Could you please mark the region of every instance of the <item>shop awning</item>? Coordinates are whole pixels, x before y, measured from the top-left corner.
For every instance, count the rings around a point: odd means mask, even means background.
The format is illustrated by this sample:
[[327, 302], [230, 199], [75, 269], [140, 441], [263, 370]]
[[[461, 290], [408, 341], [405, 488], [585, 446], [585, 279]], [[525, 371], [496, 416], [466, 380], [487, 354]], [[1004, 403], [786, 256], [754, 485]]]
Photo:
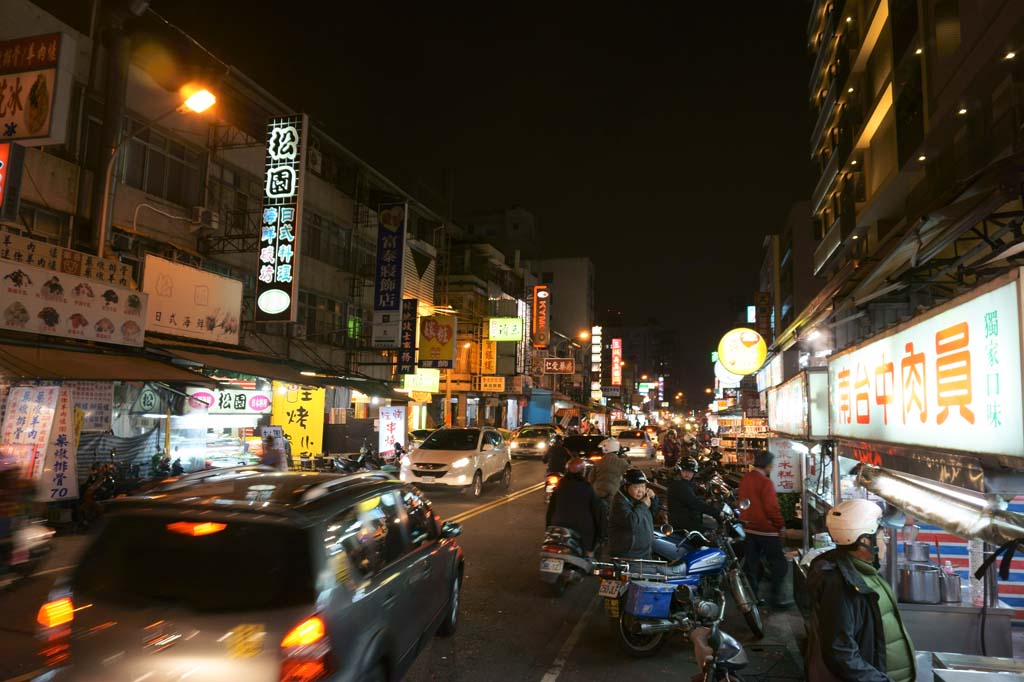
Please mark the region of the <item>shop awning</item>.
[[[326, 385], [325, 380], [317, 378], [315, 368], [300, 370], [295, 368], [286, 360], [242, 349], [223, 349], [172, 342], [162, 341], [147, 344], [171, 355], [171, 360], [177, 364], [201, 366], [211, 370], [218, 370], [304, 385]], [[304, 375], [301, 371], [307, 371], [310, 375]]]
[[146, 381], [206, 385], [216, 383], [210, 379], [197, 373], [157, 360], [137, 355], [96, 352], [95, 348], [87, 352], [46, 347], [0, 344], [0, 374], [9, 379], [20, 380], [97, 380]]

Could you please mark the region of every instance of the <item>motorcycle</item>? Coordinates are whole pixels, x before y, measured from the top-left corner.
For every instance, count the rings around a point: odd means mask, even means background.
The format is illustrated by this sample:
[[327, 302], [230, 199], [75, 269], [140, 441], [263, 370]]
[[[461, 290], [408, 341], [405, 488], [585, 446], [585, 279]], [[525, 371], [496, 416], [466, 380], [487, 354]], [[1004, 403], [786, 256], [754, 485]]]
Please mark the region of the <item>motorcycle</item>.
[[663, 561], [614, 559], [609, 562], [593, 561], [593, 573], [602, 578], [599, 593], [605, 600], [606, 609], [617, 624], [620, 643], [627, 652], [636, 657], [649, 657], [657, 653], [672, 632], [682, 632], [688, 636], [694, 648], [695, 659], [702, 669], [699, 678], [704, 682], [738, 682], [737, 672], [749, 663], [745, 650], [735, 639], [720, 630], [720, 623], [724, 616], [725, 596], [719, 588], [701, 594], [702, 582], [725, 562], [717, 547], [693, 551], [687, 558], [684, 573], [680, 564], [674, 567]]
[[551, 585], [554, 596], [560, 597], [569, 585], [579, 581], [592, 570], [592, 562], [586, 555], [581, 544], [581, 539], [578, 533], [572, 529], [556, 526], [549, 526], [546, 530], [540, 553], [540, 573], [542, 581]]
[[0, 587], [7, 587], [32, 574], [38, 566], [44, 556], [52, 549], [54, 530], [48, 527], [42, 519], [23, 519], [15, 522], [14, 527], [9, 537], [3, 544], [8, 545], [4, 554], [6, 571], [0, 575]]
[[552, 472], [545, 475], [545, 506], [549, 505], [552, 494], [562, 479], [562, 474], [556, 472]]

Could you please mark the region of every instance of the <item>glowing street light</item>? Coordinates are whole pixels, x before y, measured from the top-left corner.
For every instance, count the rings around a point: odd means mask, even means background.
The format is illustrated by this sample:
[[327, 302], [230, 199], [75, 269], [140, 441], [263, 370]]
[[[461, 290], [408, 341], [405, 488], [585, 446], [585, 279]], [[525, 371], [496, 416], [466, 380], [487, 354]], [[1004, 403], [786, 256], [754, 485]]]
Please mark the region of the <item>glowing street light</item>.
[[590, 339], [590, 332], [586, 330], [581, 330], [578, 334], [578, 338], [582, 341], [586, 341]]
[[196, 113], [201, 113], [205, 111], [215, 104], [217, 100], [216, 96], [206, 89], [202, 89], [189, 96], [177, 110], [182, 113], [189, 111]]

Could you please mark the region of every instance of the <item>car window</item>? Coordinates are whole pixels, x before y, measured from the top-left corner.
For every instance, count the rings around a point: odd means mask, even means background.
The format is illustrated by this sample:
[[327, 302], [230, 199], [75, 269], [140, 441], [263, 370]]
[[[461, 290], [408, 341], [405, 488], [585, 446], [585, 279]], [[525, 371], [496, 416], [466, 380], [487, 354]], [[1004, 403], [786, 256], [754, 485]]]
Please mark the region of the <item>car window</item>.
[[504, 444], [505, 440], [501, 432], [495, 431], [491, 433], [494, 439], [494, 444], [499, 446]]
[[402, 488], [402, 500], [408, 522], [409, 540], [412, 548], [417, 548], [438, 537], [437, 527], [430, 504], [410, 488]]
[[[395, 492], [389, 492], [363, 501], [333, 518], [328, 526], [325, 543], [336, 577], [343, 582], [350, 583], [350, 578], [361, 579], [374, 575], [405, 554], [407, 547], [403, 531], [403, 521]], [[337, 555], [343, 552], [349, 561], [347, 567]]]
[[545, 429], [530, 428], [528, 429], [521, 430], [518, 435], [519, 437], [528, 438], [545, 438], [550, 435], [550, 431]]
[[442, 429], [431, 434], [421, 445], [419, 450], [476, 450], [480, 433], [480, 429]]
[[483, 438], [482, 444], [490, 444], [494, 446], [497, 446], [501, 444], [501, 439], [499, 435], [495, 432], [491, 431], [486, 431]]

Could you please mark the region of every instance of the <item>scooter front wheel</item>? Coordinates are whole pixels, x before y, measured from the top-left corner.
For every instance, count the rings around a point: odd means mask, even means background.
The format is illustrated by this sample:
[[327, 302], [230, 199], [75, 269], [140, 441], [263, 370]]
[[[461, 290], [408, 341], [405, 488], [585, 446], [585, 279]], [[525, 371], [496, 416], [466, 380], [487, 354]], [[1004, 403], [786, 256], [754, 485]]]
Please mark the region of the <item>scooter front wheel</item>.
[[640, 658], [650, 657], [656, 654], [664, 644], [666, 640], [666, 633], [662, 632], [645, 635], [633, 631], [634, 618], [620, 609], [620, 614], [617, 626], [620, 643], [626, 652], [635, 657]]

